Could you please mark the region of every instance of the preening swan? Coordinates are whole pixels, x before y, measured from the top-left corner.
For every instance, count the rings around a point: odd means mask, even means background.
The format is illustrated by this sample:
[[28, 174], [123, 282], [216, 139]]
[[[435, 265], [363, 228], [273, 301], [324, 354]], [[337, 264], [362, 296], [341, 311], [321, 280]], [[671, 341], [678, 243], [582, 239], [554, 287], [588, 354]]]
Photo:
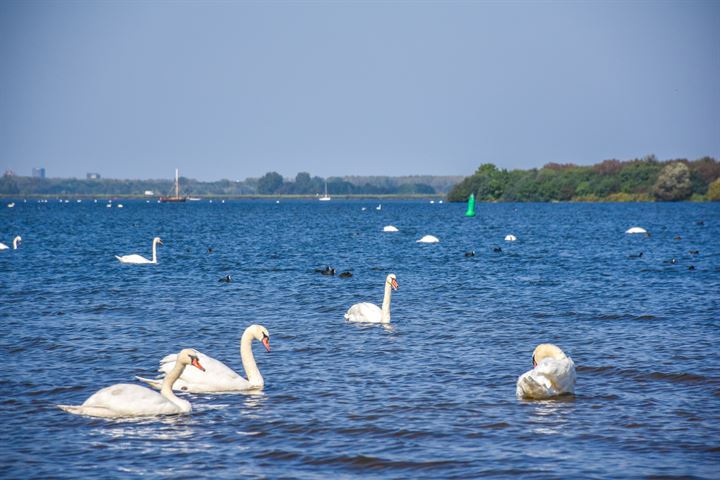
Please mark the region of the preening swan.
[[525, 373], [518, 378], [516, 389], [517, 398], [532, 399], [545, 399], [565, 394], [573, 394], [576, 376], [574, 362], [558, 346], [551, 344], [539, 344], [533, 352], [533, 369]]
[[381, 308], [374, 304], [365, 302], [356, 304], [349, 308], [347, 312], [344, 316], [345, 319], [352, 322], [385, 323], [390, 323], [390, 311], [391, 291], [399, 288], [395, 274], [389, 274], [386, 278], [383, 303]]
[[504, 237], [505, 241], [516, 241], [517, 239], [517, 237], [511, 234], [509, 234]]
[[[22, 240], [21, 236], [17, 235], [13, 240], [12, 245], [12, 249], [15, 250], [18, 248], [18, 245]], [[5, 244], [0, 242], [0, 250], [5, 250], [10, 248]]]
[[122, 256], [115, 256], [121, 263], [136, 264], [157, 264], [157, 259], [156, 248], [158, 244], [163, 246], [163, 243], [159, 237], [154, 237], [152, 245], [152, 260], [148, 260], [148, 259], [137, 254], [134, 254]]
[[193, 409], [188, 401], [178, 398], [172, 391], [173, 384], [180, 377], [187, 366], [191, 365], [200, 370], [205, 370], [198, 358], [198, 352], [192, 349], [185, 349], [177, 354], [178, 361], [163, 381], [159, 393], [145, 387], [133, 384], [117, 384], [100, 390], [88, 398], [83, 404], [78, 406], [66, 405], [57, 405], [63, 410], [70, 413], [105, 418], [138, 417], [188, 413]]
[[[247, 380], [220, 361], [199, 352], [197, 354], [204, 367], [202, 373], [192, 369], [186, 370], [174, 384], [173, 389], [195, 393], [211, 393], [243, 391], [253, 389], [261, 389], [264, 385], [264, 380], [256, 364], [252, 351], [252, 341], [257, 340], [262, 342], [268, 352], [270, 351], [269, 334], [268, 330], [260, 325], [251, 325], [245, 329], [240, 342], [240, 351], [243, 367], [247, 376]], [[175, 367], [177, 355], [172, 354], [167, 356], [161, 360], [159, 370], [166, 378]], [[158, 379], [135, 378], [150, 385], [155, 388], [161, 388], [162, 376]]]
[[438, 243], [439, 241], [440, 240], [436, 237], [432, 235], [425, 235], [420, 239], [415, 242], [418, 243]]
[[631, 227], [624, 233], [629, 234], [646, 234], [648, 233], [645, 228], [639, 227]]
[[383, 228], [383, 232], [397, 232], [399, 231], [398, 228], [392, 225], [388, 225]]

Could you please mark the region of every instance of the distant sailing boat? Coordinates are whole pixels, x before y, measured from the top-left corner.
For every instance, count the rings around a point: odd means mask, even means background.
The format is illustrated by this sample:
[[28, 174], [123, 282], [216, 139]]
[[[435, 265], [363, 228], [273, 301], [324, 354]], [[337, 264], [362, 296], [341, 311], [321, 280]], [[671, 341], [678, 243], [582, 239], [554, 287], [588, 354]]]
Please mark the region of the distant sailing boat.
[[318, 199], [321, 201], [329, 201], [332, 199], [330, 198], [332, 197], [328, 196], [327, 187], [327, 182], [325, 182], [325, 194]]
[[187, 196], [179, 196], [179, 174], [178, 169], [176, 169], [175, 182], [175, 196], [161, 196], [159, 200], [162, 203], [169, 203], [184, 202], [187, 200]]

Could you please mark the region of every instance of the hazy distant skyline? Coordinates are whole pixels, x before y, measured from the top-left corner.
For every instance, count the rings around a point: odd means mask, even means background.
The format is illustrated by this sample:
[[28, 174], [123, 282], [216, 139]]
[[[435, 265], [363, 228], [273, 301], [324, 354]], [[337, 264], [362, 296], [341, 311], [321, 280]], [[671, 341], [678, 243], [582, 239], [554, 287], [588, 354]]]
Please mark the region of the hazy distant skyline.
[[133, 2], [5, 1], [0, 4], [0, 168], [29, 176], [33, 167], [45, 167], [49, 177], [85, 177], [86, 172], [97, 172], [106, 178], [171, 178], [177, 166], [183, 176], [205, 180], [242, 179], [276, 171], [289, 178], [303, 170], [322, 177], [350, 175], [470, 175], [481, 163], [492, 162], [502, 168], [534, 168], [549, 162], [590, 164], [611, 158], [624, 160], [654, 154], [660, 159], [720, 156], [720, 1], [607, 2]]

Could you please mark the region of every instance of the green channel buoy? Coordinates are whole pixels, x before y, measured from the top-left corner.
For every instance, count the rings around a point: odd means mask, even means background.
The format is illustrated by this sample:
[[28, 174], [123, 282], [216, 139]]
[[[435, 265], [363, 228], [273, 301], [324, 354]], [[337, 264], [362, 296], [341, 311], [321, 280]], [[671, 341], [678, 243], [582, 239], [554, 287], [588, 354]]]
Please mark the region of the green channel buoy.
[[466, 217], [474, 217], [475, 215], [475, 200], [474, 193], [471, 193], [470, 197], [468, 199], [468, 203], [467, 210], [465, 214]]

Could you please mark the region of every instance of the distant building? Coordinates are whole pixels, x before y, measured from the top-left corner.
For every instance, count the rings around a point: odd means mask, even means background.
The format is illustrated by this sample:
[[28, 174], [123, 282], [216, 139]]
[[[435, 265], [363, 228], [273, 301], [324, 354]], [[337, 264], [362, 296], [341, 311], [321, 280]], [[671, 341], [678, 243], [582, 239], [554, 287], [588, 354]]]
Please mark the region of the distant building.
[[16, 175], [14, 171], [9, 169], [5, 171], [3, 176], [6, 177], [15, 177]]
[[33, 168], [32, 171], [32, 177], [37, 178], [45, 178], [46, 176], [46, 172], [44, 167], [40, 167], [42, 168]]
[[86, 179], [89, 180], [97, 180], [101, 179], [101, 175], [98, 173], [87, 173], [86, 175]]

